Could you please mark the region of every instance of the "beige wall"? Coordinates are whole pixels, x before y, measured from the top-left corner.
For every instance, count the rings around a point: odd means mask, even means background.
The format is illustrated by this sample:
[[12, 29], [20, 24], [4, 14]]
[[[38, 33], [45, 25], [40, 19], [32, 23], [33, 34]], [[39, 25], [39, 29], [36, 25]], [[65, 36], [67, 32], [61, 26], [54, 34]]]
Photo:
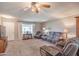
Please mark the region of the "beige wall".
[[21, 31], [22, 27], [21, 29], [22, 23], [20, 22], [16, 22], [17, 24], [16, 28], [17, 32], [16, 36], [17, 34], [17, 39], [22, 39], [22, 34], [21, 36], [22, 30]]
[[3, 19], [4, 18], [0, 17], [0, 25], [4, 24], [3, 23]]
[[69, 37], [75, 36], [76, 34], [76, 21], [74, 17], [68, 17], [61, 19], [57, 20], [53, 20], [53, 18], [51, 21], [47, 21], [45, 25], [45, 28], [51, 31], [62, 32], [64, 32], [64, 29], [67, 28], [68, 28], [68, 33]]
[[[15, 39], [22, 39], [21, 30], [21, 24], [24, 23], [31, 23], [35, 24], [33, 31], [34, 31], [34, 35], [37, 31], [42, 31], [42, 27], [45, 27], [45, 28], [50, 30], [51, 31], [63, 32], [66, 27], [68, 27], [69, 33], [71, 35], [75, 35], [76, 33], [76, 21], [74, 17], [68, 17], [61, 19], [57, 20], [53, 20], [53, 19], [44, 23], [34, 22], [17, 22], [17, 20], [15, 19], [7, 19], [0, 17], [0, 25], [4, 23], [2, 22], [14, 22], [15, 24], [15, 29], [14, 27], [15, 33], [14, 31], [15, 37]], [[16, 20], [16, 21], [15, 22], [15, 20]], [[43, 26], [43, 25], [44, 25], [45, 26]]]
[[34, 34], [38, 31], [42, 31], [42, 26], [41, 25], [43, 24], [39, 23], [35, 23]]

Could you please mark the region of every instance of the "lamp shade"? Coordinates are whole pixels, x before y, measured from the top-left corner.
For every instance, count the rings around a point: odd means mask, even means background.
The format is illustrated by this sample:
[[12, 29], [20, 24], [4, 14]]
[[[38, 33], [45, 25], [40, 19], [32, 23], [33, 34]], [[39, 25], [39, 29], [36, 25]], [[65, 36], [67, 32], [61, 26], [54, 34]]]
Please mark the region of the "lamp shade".
[[65, 28], [64, 31], [66, 33], [68, 33], [68, 28]]

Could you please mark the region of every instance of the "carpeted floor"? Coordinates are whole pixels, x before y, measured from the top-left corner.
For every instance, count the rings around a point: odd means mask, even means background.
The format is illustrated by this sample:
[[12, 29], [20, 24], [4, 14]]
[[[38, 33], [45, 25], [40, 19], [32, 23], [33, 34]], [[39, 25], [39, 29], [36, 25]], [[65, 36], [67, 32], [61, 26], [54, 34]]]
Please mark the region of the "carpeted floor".
[[44, 45], [54, 45], [50, 43], [39, 39], [30, 39], [28, 40], [19, 40], [9, 41], [8, 44], [5, 54], [2, 56], [40, 56], [40, 47]]

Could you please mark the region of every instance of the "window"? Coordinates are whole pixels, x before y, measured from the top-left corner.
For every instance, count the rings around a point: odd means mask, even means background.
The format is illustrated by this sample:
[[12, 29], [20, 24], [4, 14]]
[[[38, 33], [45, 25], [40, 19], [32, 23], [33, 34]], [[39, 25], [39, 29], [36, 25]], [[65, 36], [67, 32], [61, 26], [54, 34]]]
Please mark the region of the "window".
[[22, 34], [32, 34], [33, 32], [33, 25], [35, 24], [22, 24]]

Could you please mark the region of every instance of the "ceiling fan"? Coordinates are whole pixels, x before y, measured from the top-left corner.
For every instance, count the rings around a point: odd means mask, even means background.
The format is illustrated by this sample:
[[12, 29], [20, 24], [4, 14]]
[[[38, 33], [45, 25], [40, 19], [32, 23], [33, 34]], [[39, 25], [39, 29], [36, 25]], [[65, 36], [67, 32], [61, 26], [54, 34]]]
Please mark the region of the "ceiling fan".
[[35, 2], [31, 2], [30, 5], [30, 7], [25, 7], [24, 10], [25, 12], [27, 9], [28, 8], [29, 9], [30, 8], [32, 11], [33, 12], [39, 13], [40, 9], [45, 8], [50, 8], [52, 6], [50, 4], [46, 3], [41, 3]]

